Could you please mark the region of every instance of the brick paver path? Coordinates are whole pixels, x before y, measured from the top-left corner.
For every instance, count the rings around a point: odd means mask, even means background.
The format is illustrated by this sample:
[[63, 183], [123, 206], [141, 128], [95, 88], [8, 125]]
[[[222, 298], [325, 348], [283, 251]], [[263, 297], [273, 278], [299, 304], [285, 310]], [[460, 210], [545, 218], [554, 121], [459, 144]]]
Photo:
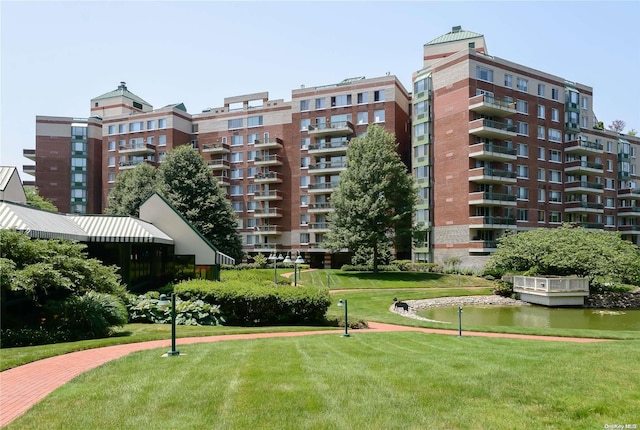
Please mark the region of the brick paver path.
[[[98, 366], [136, 351], [160, 348], [170, 348], [170, 340], [154, 341], [119, 345], [74, 352], [41, 360], [0, 372], [0, 426], [7, 425], [49, 394], [55, 389], [63, 385], [79, 375]], [[340, 334], [343, 330], [322, 330], [320, 331], [268, 333], [227, 335], [200, 337], [180, 338], [176, 341], [178, 345], [232, 340], [301, 336], [324, 334]], [[498, 338], [509, 338], [572, 342], [600, 342], [606, 340], [596, 339], [572, 338], [495, 333], [463, 332], [463, 336], [478, 336]], [[413, 331], [426, 333], [458, 335], [457, 330], [445, 330], [403, 326], [370, 322], [369, 328], [361, 331], [372, 332]]]

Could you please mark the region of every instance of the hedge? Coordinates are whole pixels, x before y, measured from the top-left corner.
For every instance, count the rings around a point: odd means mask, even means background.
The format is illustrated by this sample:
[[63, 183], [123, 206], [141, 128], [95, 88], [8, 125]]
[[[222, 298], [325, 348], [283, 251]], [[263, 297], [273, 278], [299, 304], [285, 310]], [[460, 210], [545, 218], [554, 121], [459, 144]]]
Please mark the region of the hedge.
[[207, 303], [219, 306], [226, 325], [251, 326], [284, 325], [299, 325], [321, 323], [325, 322], [325, 314], [331, 302], [328, 289], [315, 287], [267, 286], [239, 281], [218, 282], [203, 280], [189, 280], [175, 286], [174, 290], [183, 300], [202, 300]]

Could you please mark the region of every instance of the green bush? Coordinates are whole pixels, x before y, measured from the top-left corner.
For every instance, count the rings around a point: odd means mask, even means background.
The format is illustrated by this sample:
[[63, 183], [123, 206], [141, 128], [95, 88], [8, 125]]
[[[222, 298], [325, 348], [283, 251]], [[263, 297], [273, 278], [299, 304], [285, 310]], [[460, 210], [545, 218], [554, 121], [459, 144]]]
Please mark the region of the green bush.
[[513, 290], [513, 283], [507, 281], [501, 280], [499, 280], [495, 282], [493, 293], [500, 296], [507, 297], [511, 297], [514, 295]]
[[278, 286], [251, 283], [239, 280], [224, 282], [215, 282], [203, 280], [191, 280], [176, 285], [175, 292], [185, 299], [192, 300], [200, 299], [207, 303], [218, 305], [227, 324], [245, 326], [286, 325], [294, 325], [320, 323], [324, 322], [325, 314], [331, 302], [327, 288]]
[[[369, 272], [373, 271], [373, 266], [367, 265], [343, 265], [341, 268], [342, 271], [349, 272]], [[386, 265], [378, 266], [378, 272], [399, 272], [400, 268], [398, 266], [391, 264], [393, 265]]]
[[[160, 323], [165, 324], [171, 322], [171, 306], [158, 306], [159, 296], [156, 292], [150, 292], [144, 295], [130, 297], [127, 306], [129, 313], [129, 321], [133, 323]], [[220, 307], [200, 300], [183, 300], [179, 297], [176, 297], [176, 324], [196, 326], [203, 325], [219, 325], [223, 320], [220, 314]]]
[[410, 260], [395, 260], [392, 264], [397, 267], [400, 271], [405, 272], [430, 272], [434, 270], [438, 266], [436, 263], [414, 262]]
[[9, 328], [0, 330], [0, 348], [8, 348], [43, 345], [61, 342], [68, 342], [74, 340], [69, 332], [57, 331], [49, 331], [42, 327], [37, 328], [27, 328], [13, 329]]

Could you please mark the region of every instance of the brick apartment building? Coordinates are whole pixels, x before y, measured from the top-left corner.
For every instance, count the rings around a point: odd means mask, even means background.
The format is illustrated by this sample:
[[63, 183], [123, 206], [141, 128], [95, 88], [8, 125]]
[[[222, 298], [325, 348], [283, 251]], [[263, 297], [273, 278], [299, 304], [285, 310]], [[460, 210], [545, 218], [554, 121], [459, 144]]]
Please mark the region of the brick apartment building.
[[496, 246], [496, 239], [506, 231], [558, 226], [563, 222], [574, 222], [590, 228], [620, 231], [626, 239], [640, 244], [639, 139], [601, 129], [592, 110], [593, 88], [489, 55], [483, 35], [456, 28], [424, 45], [423, 68], [413, 75], [413, 93], [409, 93], [395, 76], [347, 79], [339, 83], [292, 90], [291, 101], [270, 100], [267, 92], [225, 98], [222, 106], [190, 115], [181, 103], [156, 109], [128, 90], [123, 81], [115, 90], [92, 99], [89, 119], [36, 117], [36, 150], [24, 149], [24, 155], [37, 163], [23, 170], [35, 175], [35, 186], [64, 213], [99, 213], [107, 206], [108, 194], [119, 172], [145, 162], [158, 166], [168, 151], [179, 145], [190, 144], [200, 152], [225, 191], [239, 217], [238, 227], [247, 254], [301, 252], [316, 267], [342, 265], [347, 254], [330, 255], [321, 243], [329, 228], [330, 196], [345, 165], [346, 148], [350, 139], [362, 135], [373, 122], [396, 134], [400, 156], [413, 171], [420, 199], [414, 219], [423, 236], [414, 243], [413, 260], [442, 262], [451, 257], [461, 258], [464, 265], [481, 266]]

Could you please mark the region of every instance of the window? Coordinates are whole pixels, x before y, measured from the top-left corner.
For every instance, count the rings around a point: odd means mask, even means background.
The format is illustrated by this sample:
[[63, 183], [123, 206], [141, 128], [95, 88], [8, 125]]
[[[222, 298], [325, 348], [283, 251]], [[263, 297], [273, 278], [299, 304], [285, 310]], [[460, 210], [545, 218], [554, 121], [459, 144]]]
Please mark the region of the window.
[[528, 200], [529, 198], [529, 189], [525, 187], [517, 187], [517, 199], [522, 200]]
[[247, 135], [247, 143], [250, 145], [252, 145], [256, 143], [256, 141], [259, 141], [259, 133], [251, 133]]
[[300, 130], [302, 131], [307, 131], [311, 123], [311, 120], [308, 118], [304, 119], [302, 119], [300, 123]]
[[309, 224], [310, 220], [310, 215], [308, 214], [301, 214], [300, 217], [300, 223], [301, 225], [305, 225]]
[[310, 101], [308, 100], [301, 100], [300, 103], [300, 110], [302, 111], [306, 111], [310, 110]]
[[[612, 143], [611, 141], [607, 141], [606, 146], [606, 152], [611, 153], [613, 152], [612, 147]], [[596, 143], [598, 143], [598, 139], [596, 139]]]
[[299, 239], [300, 244], [308, 244], [310, 241], [310, 234], [308, 233], [300, 233], [300, 237], [299, 235], [300, 241]]
[[538, 172], [537, 177], [538, 181], [545, 181], [545, 169], [543, 168], [538, 168], [537, 170]]
[[86, 167], [87, 158], [73, 158], [72, 157], [71, 162], [72, 167]]
[[504, 78], [504, 86], [510, 88], [512, 88], [512, 75], [510, 74], [505, 74]]
[[538, 89], [537, 94], [538, 96], [543, 97], [545, 96], [545, 85], [539, 83], [538, 85]]
[[121, 134], [126, 133], [126, 124], [119, 124], [118, 127], [118, 133]]
[[300, 196], [300, 206], [308, 206], [310, 203], [310, 195], [306, 194], [305, 196], [304, 194]]
[[166, 139], [166, 135], [159, 135], [158, 138], [158, 145], [161, 146], [165, 146], [167, 142]]
[[493, 82], [493, 70], [480, 66], [476, 66], [476, 79], [491, 82]]
[[260, 185], [258, 184], [251, 184], [247, 185], [247, 194], [252, 195], [250, 194], [255, 194], [255, 193], [260, 191]]
[[587, 128], [588, 126], [588, 117], [584, 115], [583, 114], [580, 118], [581, 122], [581, 127], [583, 128]]
[[143, 125], [144, 125], [143, 121], [138, 121], [140, 122], [133, 122], [129, 124], [129, 130], [130, 132], [134, 132], [143, 131]]
[[230, 172], [230, 178], [233, 179], [242, 179], [243, 177], [243, 169], [232, 169]]
[[538, 128], [537, 138], [540, 139], [544, 140], [546, 136], [546, 131], [544, 126], [538, 126], [537, 130]]
[[561, 212], [555, 211], [551, 211], [549, 217], [549, 222], [552, 223], [561, 223], [562, 221], [562, 216]]
[[[86, 173], [73, 173], [72, 176], [72, 182], [81, 184], [86, 185]], [[115, 160], [114, 163], [115, 165]]]
[[517, 220], [520, 221], [528, 221], [528, 210], [526, 209], [517, 209]]
[[543, 105], [538, 105], [538, 118], [544, 119], [545, 117], [545, 106]]
[[115, 141], [109, 141], [108, 144], [108, 151], [115, 151], [116, 147], [115, 149]]
[[108, 175], [108, 183], [112, 183], [115, 182], [115, 172], [109, 172]]
[[528, 92], [528, 82], [526, 79], [522, 78], [517, 78], [517, 84], [516, 86], [517, 90], [524, 92]]
[[108, 158], [108, 167], [115, 167], [115, 156], [111, 156], [109, 157]]
[[549, 161], [556, 162], [560, 162], [562, 161], [561, 156], [561, 152], [556, 150], [549, 150]]
[[562, 193], [559, 191], [550, 191], [549, 194], [549, 201], [553, 203], [562, 203]]
[[416, 138], [430, 134], [429, 133], [429, 124], [431, 123], [425, 122], [417, 124], [414, 127], [414, 135]]
[[549, 182], [558, 183], [562, 183], [562, 174], [560, 171], [554, 170], [549, 170]]
[[528, 157], [529, 154], [528, 149], [528, 145], [526, 144], [521, 143], [517, 143], [517, 156], [522, 157]]
[[562, 143], [562, 134], [560, 130], [552, 129], [550, 128], [548, 131], [548, 140], [554, 142]]
[[545, 160], [545, 148], [543, 147], [538, 147], [538, 160]]
[[308, 137], [304, 138], [301, 138], [300, 141], [300, 145], [301, 149], [305, 150], [308, 149], [310, 142], [310, 138]]
[[380, 102], [385, 101], [385, 90], [376, 90], [378, 91], [374, 91], [374, 102]]
[[362, 93], [358, 93], [357, 96], [357, 103], [360, 104], [364, 104], [368, 103], [368, 93], [366, 92]]
[[230, 194], [233, 195], [243, 195], [243, 186], [241, 185], [232, 185], [230, 188]]
[[517, 126], [517, 133], [523, 135], [528, 136], [529, 129], [528, 128], [528, 123], [518, 121]]
[[545, 190], [539, 188], [538, 191], [538, 202], [545, 202]]
[[414, 83], [414, 92], [417, 94], [429, 89], [429, 85], [427, 77]]
[[357, 124], [359, 125], [368, 123], [368, 112], [358, 112], [357, 115]]
[[516, 110], [518, 113], [527, 114], [528, 114], [528, 102], [521, 100], [517, 100], [516, 103]]
[[148, 121], [147, 122], [147, 130], [154, 130], [156, 127], [156, 121], [154, 120], [150, 120]]
[[606, 215], [605, 218], [605, 225], [608, 226], [615, 226], [615, 219], [613, 215]]
[[325, 108], [326, 100], [325, 98], [316, 98], [315, 101], [315, 109], [323, 109]]
[[247, 228], [250, 229], [255, 228], [257, 225], [257, 219], [253, 218], [250, 218], [246, 219]]
[[163, 118], [158, 120], [158, 126], [161, 130], [162, 129], [166, 128], [166, 119]]
[[242, 162], [243, 160], [243, 153], [241, 152], [234, 152], [236, 153], [231, 153], [231, 162], [233, 163]]
[[230, 143], [232, 146], [236, 146], [243, 145], [243, 142], [244, 140], [242, 135], [233, 135], [232, 137], [231, 135]]
[[612, 178], [605, 178], [605, 189], [615, 189], [615, 180]]
[[108, 134], [111, 135], [115, 134], [115, 125], [109, 125], [108, 128]]
[[556, 88], [552, 88], [552, 100], [554, 100], [558, 101], [559, 99], [559, 90]]
[[244, 123], [242, 118], [238, 118], [236, 119], [232, 119], [228, 120], [228, 129], [233, 129], [242, 128]]
[[343, 95], [335, 96], [331, 97], [331, 106], [334, 107], [345, 106], [353, 104], [351, 98], [353, 97], [349, 94], [347, 95]]
[[308, 187], [310, 183], [310, 176], [300, 176], [300, 187]]
[[257, 176], [255, 175], [261, 170], [257, 167], [251, 167], [247, 169], [247, 175], [249, 178]]
[[415, 116], [417, 116], [426, 112], [429, 112], [429, 116], [430, 116], [430, 112], [429, 105], [428, 101], [422, 101], [415, 104], [414, 103], [414, 107], [413, 112]]
[[554, 108], [551, 108], [551, 117], [552, 121], [557, 122], [559, 122], [559, 113], [558, 109]]
[[615, 200], [616, 199], [607, 197], [605, 200], [605, 207], [610, 208], [615, 208]]
[[544, 223], [545, 221], [545, 212], [541, 210], [539, 210], [538, 213], [538, 222], [540, 223]]
[[588, 109], [588, 101], [587, 97], [582, 96], [581, 99], [581, 109], [584, 110]]
[[374, 113], [374, 122], [376, 123], [385, 122], [385, 111], [383, 110], [375, 110]]
[[528, 178], [528, 166], [524, 165], [518, 165], [517, 168], [517, 176], [521, 178]]
[[607, 160], [607, 171], [612, 172], [613, 170], [613, 160], [609, 160], [611, 159]]
[[310, 163], [310, 157], [301, 157], [301, 168], [308, 168], [308, 167]]
[[259, 115], [255, 116], [251, 116], [247, 118], [247, 127], [255, 127], [263, 125], [263, 117], [262, 115]]
[[232, 207], [235, 212], [242, 212], [243, 210], [243, 201], [232, 201]]

